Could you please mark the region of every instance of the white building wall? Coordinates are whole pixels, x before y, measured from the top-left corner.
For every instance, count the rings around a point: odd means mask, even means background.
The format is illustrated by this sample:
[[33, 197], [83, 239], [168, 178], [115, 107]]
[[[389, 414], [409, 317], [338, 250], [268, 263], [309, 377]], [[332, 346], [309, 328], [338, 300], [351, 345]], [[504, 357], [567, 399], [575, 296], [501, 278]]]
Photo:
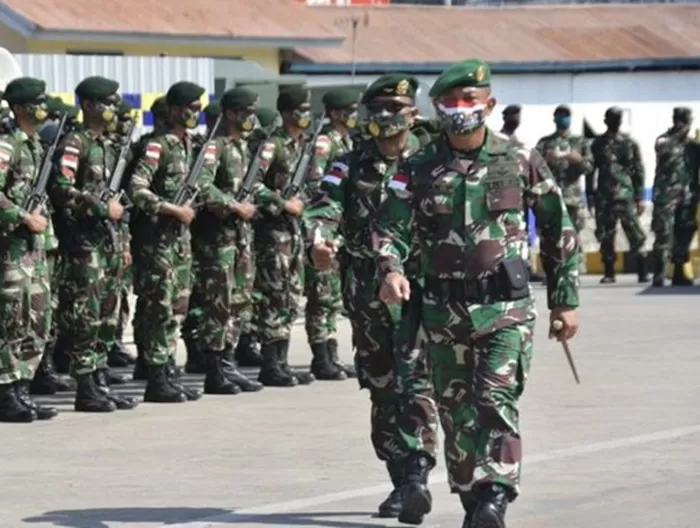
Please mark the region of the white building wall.
[[[628, 72], [630, 73], [570, 74], [537, 74], [495, 75], [493, 79], [493, 93], [499, 104], [489, 120], [489, 125], [499, 130], [501, 124], [501, 110], [508, 104], [522, 104], [522, 124], [517, 134], [522, 141], [531, 146], [541, 137], [553, 131], [552, 112], [558, 104], [568, 104], [573, 110], [572, 130], [581, 131], [584, 116], [596, 132], [604, 132], [603, 116], [606, 109], [614, 105], [619, 106], [625, 110], [624, 128], [639, 142], [646, 171], [646, 186], [649, 191], [653, 183], [655, 163], [654, 146], [655, 138], [670, 126], [672, 109], [677, 106], [686, 106], [692, 108], [697, 121], [693, 128], [700, 128], [700, 72]], [[310, 76], [307, 81], [313, 86], [349, 85], [349, 76]], [[355, 80], [357, 84], [367, 85], [379, 76], [357, 76]], [[418, 76], [419, 80], [431, 86], [437, 76]]]

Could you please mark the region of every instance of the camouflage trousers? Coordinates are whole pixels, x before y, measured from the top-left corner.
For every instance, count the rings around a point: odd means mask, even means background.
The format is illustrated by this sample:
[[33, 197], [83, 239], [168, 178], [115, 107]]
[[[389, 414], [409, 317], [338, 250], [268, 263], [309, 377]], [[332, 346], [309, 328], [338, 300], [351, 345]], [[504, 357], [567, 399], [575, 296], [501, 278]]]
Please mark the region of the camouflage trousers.
[[49, 334], [51, 323], [51, 304], [50, 281], [45, 254], [43, 248], [32, 252], [25, 252], [14, 258], [9, 251], [0, 258], [0, 384], [8, 384], [18, 381], [32, 379], [41, 359]]
[[689, 260], [690, 246], [697, 227], [696, 213], [697, 205], [688, 197], [680, 196], [670, 200], [657, 200], [653, 206], [652, 221], [651, 228], [654, 234], [653, 250], [657, 261], [657, 273], [663, 273], [669, 260], [675, 264], [682, 265]]
[[646, 240], [646, 236], [643, 231], [634, 201], [617, 201], [599, 200], [596, 206], [596, 237], [599, 241], [601, 257], [603, 262], [613, 263], [615, 259], [615, 237], [617, 224], [619, 220], [630, 247], [629, 254], [641, 254]]
[[117, 337], [119, 341], [121, 341], [124, 333], [129, 322], [130, 314], [129, 295], [133, 280], [133, 273], [131, 265], [125, 270], [121, 285], [119, 319], [118, 317]]
[[[584, 204], [566, 204], [567, 212], [573, 224], [577, 234], [580, 237], [586, 225], [586, 208]], [[583, 243], [579, 240], [579, 253], [580, 257], [579, 262], [579, 270], [582, 274], [586, 272], [586, 263], [585, 252]]]
[[55, 340], [57, 336], [57, 318], [55, 315], [58, 309], [59, 299], [59, 290], [62, 279], [62, 263], [59, 251], [52, 251], [47, 254], [47, 271], [50, 283], [50, 303], [52, 316], [50, 319], [49, 340]]
[[534, 321], [502, 328], [484, 336], [473, 339], [467, 304], [425, 292], [424, 300], [423, 319], [433, 383], [442, 426], [445, 435], [444, 446], [449, 485], [453, 493], [467, 492], [475, 485], [494, 482], [507, 486], [516, 497], [519, 492], [521, 465], [521, 439], [518, 404], [529, 372], [533, 349], [532, 344]]
[[253, 265], [251, 247], [247, 241], [226, 240], [213, 243], [195, 237], [192, 244], [196, 273], [196, 279], [193, 285], [187, 317], [183, 326], [183, 334], [196, 339], [201, 350], [222, 351], [227, 345], [236, 348], [242, 332], [248, 326], [252, 311]]
[[131, 244], [135, 250], [133, 264], [134, 290], [137, 295], [137, 300], [134, 312], [134, 339], [149, 365], [164, 365], [176, 354], [179, 324], [178, 317], [186, 315], [190, 296], [192, 277], [192, 256], [190, 242], [190, 233], [177, 239], [162, 238], [154, 243]]
[[263, 237], [256, 231], [255, 252], [255, 278], [254, 285], [260, 296], [255, 307], [255, 325], [261, 344], [281, 340], [290, 340], [292, 325], [299, 314], [300, 298], [303, 292], [303, 243], [298, 230], [267, 230]]
[[107, 353], [114, 344], [116, 338], [124, 263], [122, 252], [113, 250], [109, 244], [91, 250], [67, 252], [61, 256], [62, 270], [57, 317], [58, 332], [65, 341], [65, 349], [71, 359], [71, 373], [75, 376], [87, 374], [107, 366]]
[[356, 348], [355, 362], [360, 388], [370, 390], [371, 410], [371, 441], [376, 455], [381, 461], [400, 460], [417, 451], [422, 451], [436, 457], [438, 420], [420, 328], [420, 288], [414, 284], [415, 292], [410, 301], [402, 307], [388, 307], [378, 300], [373, 262], [367, 260], [361, 264], [353, 259], [346, 280], [343, 294], [352, 328], [353, 342]]
[[320, 272], [307, 265], [305, 269], [304, 293], [306, 298], [305, 315], [305, 327], [308, 341], [310, 345], [324, 342], [336, 337], [337, 329], [337, 319], [342, 310], [343, 306], [340, 270], [336, 269]]

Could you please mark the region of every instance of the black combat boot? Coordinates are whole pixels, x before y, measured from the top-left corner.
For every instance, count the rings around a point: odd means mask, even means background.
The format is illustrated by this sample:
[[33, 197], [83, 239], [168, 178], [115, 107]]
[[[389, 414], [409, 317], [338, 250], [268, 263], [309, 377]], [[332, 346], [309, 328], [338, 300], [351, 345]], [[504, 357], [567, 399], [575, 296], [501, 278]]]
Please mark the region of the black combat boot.
[[396, 518], [400, 514], [402, 507], [402, 487], [404, 475], [404, 460], [393, 460], [387, 461], [386, 466], [390, 476], [394, 488], [387, 497], [378, 507], [378, 518]]
[[280, 359], [280, 352], [279, 348], [284, 342], [278, 341], [262, 344], [261, 353], [263, 360], [263, 364], [259, 372], [258, 381], [265, 386], [278, 387], [291, 387], [295, 386], [299, 383], [297, 378], [286, 372], [282, 367]]
[[74, 408], [76, 412], [80, 412], [103, 413], [116, 411], [116, 404], [100, 391], [95, 382], [94, 377], [94, 373], [89, 373], [76, 376], [77, 386]]
[[35, 421], [38, 417], [36, 411], [21, 402], [17, 395], [14, 384], [8, 383], [6, 384], [0, 384], [0, 422], [11, 423], [27, 423]]
[[641, 253], [637, 255], [636, 260], [638, 280], [638, 283], [649, 283], [649, 278], [647, 261], [647, 257], [645, 253]]
[[462, 528], [470, 528], [473, 515], [479, 503], [472, 492], [462, 492], [459, 496], [465, 512], [465, 516]]
[[263, 362], [262, 356], [259, 350], [259, 344], [254, 333], [250, 332], [241, 335], [239, 342], [236, 348], [234, 358], [238, 365], [242, 367], [261, 367]]
[[47, 343], [47, 344], [39, 366], [30, 385], [30, 393], [36, 395], [52, 395], [58, 392], [71, 392], [75, 390], [76, 386], [74, 380], [58, 374], [53, 361], [53, 354], [54, 342]]
[[692, 278], [687, 277], [684, 272], [684, 263], [674, 263], [674, 270], [671, 285], [674, 286], [693, 286], [694, 282]]
[[97, 369], [94, 373], [94, 379], [98, 389], [111, 401], [113, 402], [118, 410], [129, 410], [137, 407], [138, 403], [134, 398], [118, 396], [110, 391], [107, 375], [107, 369]]
[[105, 373], [106, 379], [109, 385], [123, 385], [128, 383], [128, 380], [126, 376], [123, 376], [115, 372], [111, 369], [107, 368]]
[[434, 459], [425, 453], [419, 452], [408, 456], [405, 463], [405, 475], [402, 486], [402, 508], [398, 518], [399, 522], [407, 524], [419, 525], [423, 522], [424, 516], [428, 514], [432, 508], [432, 497], [428, 487], [428, 476], [430, 471], [435, 465]]
[[225, 376], [223, 362], [223, 352], [210, 350], [204, 353], [207, 371], [204, 382], [204, 393], [208, 394], [227, 395], [239, 394], [242, 390], [238, 386]]
[[487, 484], [478, 486], [473, 489], [473, 495], [477, 502], [473, 511], [469, 528], [506, 528], [505, 516], [509, 500], [508, 495], [508, 491], [502, 486], [498, 484]]
[[108, 353], [108, 364], [110, 367], [121, 368], [127, 367], [132, 365], [135, 363], [135, 359], [127, 353], [120, 336], [117, 341], [113, 344]]
[[30, 382], [25, 380], [21, 381], [15, 382], [14, 386], [17, 397], [22, 404], [35, 412], [38, 420], [50, 420], [58, 415], [57, 409], [53, 407], [47, 407], [39, 405], [30, 397]]
[[651, 258], [652, 266], [652, 275], [653, 273], [652, 286], [655, 287], [665, 287], [665, 274], [666, 268], [664, 260], [662, 255], [660, 251], [654, 251]]
[[238, 365], [234, 357], [235, 356], [232, 345], [228, 344], [224, 351], [224, 355], [222, 361], [224, 374], [226, 378], [240, 387], [243, 392], [257, 392], [263, 389], [265, 387], [260, 382], [250, 379], [238, 369]]
[[183, 339], [186, 347], [187, 357], [184, 369], [186, 373], [193, 374], [206, 374], [207, 370], [206, 359], [202, 350], [200, 350], [195, 339], [189, 337]]
[[599, 282], [602, 284], [608, 284], [615, 283], [616, 281], [615, 275], [614, 262], [603, 261], [604, 271], [604, 275]]
[[140, 381], [148, 381], [148, 364], [145, 357], [142, 347], [137, 344], [137, 355], [134, 366], [133, 376], [133, 380]]
[[154, 403], [181, 403], [187, 401], [188, 399], [185, 393], [179, 385], [177, 386], [172, 383], [168, 376], [168, 364], [162, 364], [160, 365], [149, 365], [148, 373], [149, 375], [144, 396], [144, 401]]
[[68, 374], [70, 371], [70, 358], [66, 350], [67, 344], [66, 340], [59, 334], [55, 342], [52, 359], [57, 372], [61, 374]]
[[357, 376], [356, 371], [353, 365], [344, 364], [340, 361], [338, 351], [338, 342], [336, 338], [332, 338], [327, 341], [327, 345], [329, 353], [330, 358], [333, 364], [339, 367], [345, 374], [349, 378], [356, 378]]
[[171, 385], [172, 385], [179, 390], [184, 393], [188, 401], [198, 401], [203, 395], [203, 391], [198, 389], [186, 386], [182, 381], [182, 370], [176, 365], [174, 356], [171, 356], [166, 365], [166, 373]]
[[338, 381], [347, 379], [347, 374], [331, 361], [330, 354], [328, 349], [327, 342], [315, 343], [310, 345], [313, 357], [311, 363], [310, 370], [317, 380], [329, 380]]
[[290, 343], [288, 339], [283, 341], [279, 341], [279, 347], [278, 349], [280, 365], [283, 371], [287, 374], [297, 379], [299, 385], [308, 385], [315, 381], [315, 377], [312, 373], [302, 372], [292, 369], [288, 362], [289, 347]]

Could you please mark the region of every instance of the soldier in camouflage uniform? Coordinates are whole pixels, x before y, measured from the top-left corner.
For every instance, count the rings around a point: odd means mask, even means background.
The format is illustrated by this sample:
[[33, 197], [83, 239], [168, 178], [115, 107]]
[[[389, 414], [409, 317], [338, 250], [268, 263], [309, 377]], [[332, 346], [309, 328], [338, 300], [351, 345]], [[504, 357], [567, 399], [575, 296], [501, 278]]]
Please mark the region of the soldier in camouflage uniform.
[[[620, 131], [622, 120], [622, 110], [617, 107], [610, 107], [605, 114], [606, 132], [595, 139], [591, 145], [594, 162], [594, 170], [588, 175], [586, 184], [587, 200], [589, 204], [594, 204], [596, 219], [596, 236], [600, 243], [600, 251], [604, 268], [603, 284], [615, 282], [615, 249], [614, 245], [617, 224], [619, 219], [630, 246], [629, 252], [636, 260], [639, 283], [649, 282], [644, 247], [646, 238], [639, 219], [645, 208], [644, 197], [644, 186], [645, 176], [639, 146], [635, 140]], [[597, 170], [597, 184], [594, 180], [594, 174]]]
[[[542, 155], [562, 192], [569, 216], [574, 223], [575, 230], [580, 236], [586, 224], [586, 205], [584, 201], [584, 193], [581, 183], [581, 176], [587, 177], [593, 170], [593, 158], [588, 143], [585, 138], [571, 133], [571, 111], [568, 106], [560, 105], [555, 109], [553, 117], [556, 129], [554, 133], [539, 139], [535, 148]], [[585, 258], [582, 250], [583, 246], [579, 244], [581, 255], [579, 262], [581, 273], [585, 273]]]
[[196, 340], [196, 349], [203, 352], [206, 374], [203, 391], [210, 394], [236, 394], [242, 391], [255, 392], [263, 388], [262, 384], [250, 380], [238, 370], [233, 355], [245, 320], [251, 314], [253, 281], [253, 261], [252, 248], [253, 230], [251, 222], [257, 210], [251, 199], [269, 199], [271, 192], [258, 181], [250, 190], [250, 196], [243, 196], [241, 188], [251, 158], [242, 133], [252, 131], [255, 124], [255, 107], [258, 98], [257, 94], [245, 88], [235, 88], [224, 93], [221, 98], [222, 123], [217, 138], [204, 148], [215, 147], [216, 164], [206, 168], [207, 173], [203, 177], [214, 182], [204, 209], [199, 213], [193, 228], [193, 253], [198, 276], [193, 287], [188, 318], [192, 316], [192, 338]]
[[[165, 96], [169, 108], [167, 126], [150, 138], [131, 178], [131, 200], [136, 210], [132, 222], [132, 231], [141, 233], [135, 246], [138, 256], [134, 259], [136, 288], [138, 295], [134, 318], [139, 321], [139, 342], [148, 365], [148, 380], [144, 397], [144, 401], [158, 403], [177, 403], [201, 398], [201, 392], [181, 385], [170, 366], [175, 354], [179, 329], [178, 316], [186, 316], [191, 287], [192, 258], [189, 226], [195, 218], [195, 211], [190, 205], [172, 203], [192, 168], [193, 143], [187, 132], [198, 126], [202, 105], [200, 100], [205, 90], [196, 84], [183, 81], [172, 85]], [[212, 183], [203, 171], [196, 183], [200, 199], [205, 199]], [[215, 162], [215, 149], [207, 145], [203, 163], [213, 169]]]
[[558, 338], [572, 338], [578, 326], [577, 308], [578, 257], [577, 238], [560, 191], [546, 165], [537, 152], [515, 146], [507, 137], [489, 130], [484, 122], [496, 103], [490, 92], [490, 68], [481, 60], [468, 60], [450, 67], [439, 76], [430, 92], [447, 134], [407, 160], [389, 182], [390, 194], [377, 213], [373, 236], [382, 285], [379, 297], [391, 304], [401, 304], [418, 293], [404, 274], [417, 236], [425, 279], [421, 319], [425, 333], [437, 403], [445, 436], [445, 454], [450, 490], [459, 495], [466, 513], [463, 528], [504, 528], [507, 503], [519, 494], [521, 460], [521, 436], [518, 407], [532, 359], [535, 304], [524, 261], [527, 239], [522, 211], [526, 202], [534, 210], [542, 235], [542, 255], [547, 273], [548, 304], [552, 321], [561, 320], [564, 328]]
[[[317, 379], [330, 380], [340, 380], [347, 379], [348, 375], [355, 375], [354, 369], [342, 365], [339, 361], [336, 320], [342, 310], [341, 272], [347, 271], [340, 264], [341, 259], [337, 259], [332, 269], [322, 271], [317, 270], [308, 262], [305, 268], [305, 295], [307, 299], [305, 310], [305, 324], [308, 341], [312, 351], [311, 371]], [[323, 97], [326, 115], [331, 120], [317, 138], [312, 174], [309, 183], [309, 191], [312, 196], [319, 190], [323, 178], [337, 159], [351, 151], [353, 147], [349, 132], [355, 128], [358, 117], [358, 96], [355, 90], [344, 88], [337, 88], [329, 91]], [[338, 252], [343, 254], [344, 248], [340, 247]]]
[[[351, 324], [356, 351], [355, 360], [360, 387], [370, 391], [371, 407], [371, 440], [377, 457], [385, 462], [395, 490], [379, 505], [379, 517], [398, 517], [402, 522], [419, 523], [430, 508], [430, 496], [426, 489], [428, 474], [435, 463], [437, 416], [426, 360], [419, 334], [420, 293], [416, 294], [402, 306], [388, 308], [377, 299], [376, 267], [373, 258], [370, 223], [377, 209], [387, 196], [387, 184], [395, 174], [399, 162], [419, 149], [419, 140], [409, 132], [416, 111], [415, 105], [416, 79], [403, 74], [390, 74], [381, 77], [368, 88], [362, 99], [369, 116], [368, 130], [372, 136], [371, 140], [361, 144], [334, 164], [322, 183], [323, 196], [315, 200], [304, 214], [313, 265], [320, 268], [328, 267], [326, 261], [341, 244], [341, 232], [348, 256], [348, 268], [343, 295]], [[415, 254], [409, 276], [418, 293], [420, 278], [418, 260]]]
[[25, 211], [25, 203], [39, 175], [43, 151], [36, 128], [47, 117], [45, 83], [37, 79], [22, 77], [9, 82], [3, 95], [15, 117], [10, 126], [13, 133], [0, 135], [0, 250], [2, 254], [0, 276], [0, 405], [0, 422], [31, 422], [37, 419], [47, 420], [57, 416], [56, 408], [38, 406], [29, 395], [29, 385], [39, 364], [49, 336], [51, 311], [50, 300], [50, 284], [44, 247], [45, 233], [49, 223], [47, 210]]
[[655, 145], [656, 155], [656, 169], [652, 195], [653, 206], [652, 227], [654, 238], [652, 259], [653, 287], [664, 287], [665, 271], [670, 259], [674, 266], [672, 285], [689, 286], [694, 282], [683, 274], [683, 266], [689, 259], [689, 248], [696, 229], [696, 214], [698, 199], [698, 172], [690, 173], [690, 160], [696, 145], [689, 136], [690, 127], [692, 122], [692, 111], [688, 108], [674, 108], [673, 113], [673, 127], [657, 138]]
[[128, 247], [120, 234], [120, 221], [124, 212], [121, 204], [114, 200], [104, 203], [100, 197], [116, 165], [117, 158], [112, 141], [108, 138], [107, 129], [116, 113], [118, 82], [96, 76], [81, 81], [75, 91], [83, 112], [83, 126], [66, 137], [59, 147], [58, 170], [51, 192], [57, 220], [56, 227], [60, 242], [62, 270], [57, 317], [58, 331], [71, 360], [71, 373], [77, 382], [75, 410], [82, 412], [111, 412], [117, 409], [132, 409], [137, 405], [134, 399], [119, 396], [110, 391], [108, 380], [107, 354], [116, 339], [122, 279], [126, 265], [130, 259]]
[[515, 132], [520, 127], [521, 121], [521, 105], [513, 104], [508, 106], [502, 111], [503, 125], [500, 133], [508, 137], [516, 146], [521, 148], [525, 146], [516, 135]]

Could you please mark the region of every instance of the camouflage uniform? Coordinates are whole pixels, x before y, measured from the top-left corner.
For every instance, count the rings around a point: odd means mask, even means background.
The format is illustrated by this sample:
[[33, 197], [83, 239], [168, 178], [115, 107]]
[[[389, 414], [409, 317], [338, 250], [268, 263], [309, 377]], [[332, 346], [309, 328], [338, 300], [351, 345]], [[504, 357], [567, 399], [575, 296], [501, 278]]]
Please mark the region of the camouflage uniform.
[[683, 282], [683, 266], [689, 259], [689, 248], [696, 229], [696, 214], [698, 199], [698, 172], [690, 173], [692, 152], [696, 145], [688, 135], [686, 128], [679, 131], [671, 129], [657, 138], [655, 145], [656, 155], [656, 169], [652, 195], [653, 206], [652, 229], [655, 237], [653, 247], [653, 263], [654, 285], [663, 286], [666, 267], [670, 259], [674, 266], [674, 283]]
[[[513, 500], [519, 492], [521, 464], [521, 434], [517, 404], [523, 392], [530, 367], [536, 311], [526, 272], [527, 236], [522, 212], [526, 204], [533, 209], [542, 233], [542, 256], [547, 272], [548, 307], [577, 307], [578, 250], [576, 234], [567, 213], [561, 193], [542, 158], [534, 151], [517, 148], [507, 137], [486, 129], [484, 147], [470, 154], [453, 151], [446, 139], [438, 140], [407, 160], [389, 183], [390, 194], [377, 213], [373, 234], [378, 265], [382, 277], [391, 272], [406, 273], [404, 262], [410, 262], [411, 249], [417, 236], [425, 281], [421, 319], [425, 333], [437, 403], [445, 436], [445, 456], [451, 492], [460, 494], [468, 517], [485, 515], [491, 522], [478, 519], [464, 526], [501, 526], [507, 499]], [[439, 77], [429, 95], [438, 98], [453, 86], [487, 86], [491, 83], [488, 68], [482, 61], [470, 60], [451, 67]], [[444, 119], [464, 135], [463, 123], [470, 123], [472, 132], [485, 126], [471, 115], [445, 113]], [[490, 519], [498, 512], [499, 522]]]
[[586, 186], [589, 200], [594, 199], [596, 212], [596, 236], [600, 243], [600, 250], [606, 278], [614, 279], [615, 249], [614, 245], [617, 222], [620, 221], [630, 246], [630, 254], [636, 256], [640, 280], [645, 274], [645, 254], [643, 250], [646, 238], [641, 225], [635, 202], [641, 202], [644, 198], [644, 169], [638, 144], [626, 134], [618, 132], [614, 133], [608, 131], [595, 139], [591, 145], [594, 162], [594, 167], [597, 172], [597, 184], [594, 184], [593, 173], [589, 175]]

